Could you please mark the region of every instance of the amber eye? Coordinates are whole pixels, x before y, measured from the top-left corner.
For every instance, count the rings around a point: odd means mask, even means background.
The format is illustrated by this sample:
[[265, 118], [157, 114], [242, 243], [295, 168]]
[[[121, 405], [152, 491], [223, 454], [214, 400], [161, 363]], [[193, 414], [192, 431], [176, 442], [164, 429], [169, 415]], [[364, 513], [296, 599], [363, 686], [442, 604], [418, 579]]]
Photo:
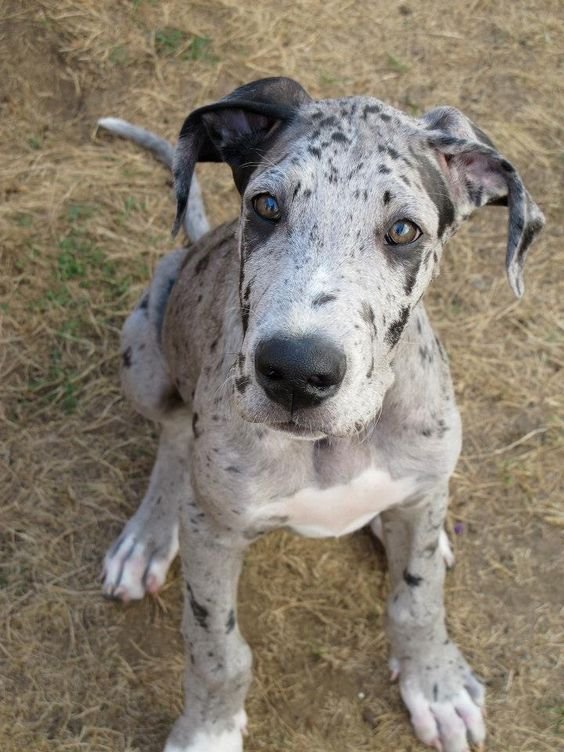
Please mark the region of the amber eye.
[[278, 203], [275, 197], [267, 193], [261, 194], [254, 197], [252, 201], [254, 209], [258, 215], [267, 220], [274, 221], [280, 219], [281, 213]]
[[388, 231], [385, 237], [386, 242], [391, 245], [405, 245], [413, 242], [420, 237], [422, 233], [419, 227], [414, 223], [406, 219], [402, 219], [395, 222]]

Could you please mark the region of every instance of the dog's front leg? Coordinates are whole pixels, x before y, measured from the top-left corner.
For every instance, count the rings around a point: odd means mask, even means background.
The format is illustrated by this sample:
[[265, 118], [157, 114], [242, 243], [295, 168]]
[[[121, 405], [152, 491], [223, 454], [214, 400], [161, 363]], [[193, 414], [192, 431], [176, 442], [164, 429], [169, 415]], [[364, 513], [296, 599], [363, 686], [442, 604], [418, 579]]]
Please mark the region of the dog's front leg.
[[244, 701], [250, 683], [252, 658], [250, 650], [240, 633], [237, 623], [236, 595], [245, 543], [226, 528], [219, 526], [195, 504], [190, 503], [182, 506], [180, 517], [180, 548], [184, 579], [184, 610], [183, 629], [186, 647], [185, 710], [176, 723], [167, 741], [165, 752], [241, 752], [243, 745], [242, 739], [246, 724]]
[[382, 515], [385, 544], [388, 556], [392, 588], [387, 613], [387, 630], [391, 641], [392, 655], [391, 664], [393, 675], [399, 675], [401, 695], [409, 710], [416, 735], [424, 742], [443, 752], [465, 752], [472, 741], [481, 746], [485, 736], [483, 716], [484, 689], [473, 673], [459, 650], [447, 634], [443, 596], [445, 566], [439, 543], [447, 505], [447, 488], [445, 483], [417, 503], [391, 509]]

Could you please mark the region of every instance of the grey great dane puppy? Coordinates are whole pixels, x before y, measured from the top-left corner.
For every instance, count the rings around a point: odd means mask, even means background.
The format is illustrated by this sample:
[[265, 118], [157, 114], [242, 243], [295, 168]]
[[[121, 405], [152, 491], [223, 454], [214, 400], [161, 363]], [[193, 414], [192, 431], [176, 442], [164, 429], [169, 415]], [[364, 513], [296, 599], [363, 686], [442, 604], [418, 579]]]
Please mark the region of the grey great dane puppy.
[[[522, 270], [527, 250], [544, 222], [514, 167], [500, 155], [486, 135], [456, 109], [442, 106], [417, 119], [367, 96], [314, 102], [296, 81], [272, 77], [243, 86], [225, 98], [191, 113], [181, 128], [173, 165], [178, 206], [175, 231], [184, 223], [194, 243], [163, 258], [150, 285], [124, 326], [122, 337], [122, 380], [126, 395], [143, 415], [161, 424], [160, 443], [147, 494], [105, 559], [104, 592], [125, 601], [159, 590], [173, 557], [180, 549], [185, 583], [184, 631], [188, 657], [185, 678], [186, 707], [166, 742], [165, 752], [241, 752], [246, 722], [244, 702], [251, 678], [251, 653], [237, 625], [236, 592], [243, 554], [252, 540], [282, 525], [306, 536], [340, 536], [372, 522], [384, 541], [392, 583], [385, 624], [391, 645], [391, 665], [418, 739], [442, 752], [459, 752], [484, 743], [483, 688], [447, 632], [443, 596], [445, 561], [451, 556], [443, 531], [449, 483], [461, 446], [461, 429], [445, 353], [426, 315], [421, 297], [438, 271], [444, 244], [475, 209], [493, 203], [509, 206], [506, 270], [514, 294], [523, 294]], [[227, 162], [242, 198], [239, 219], [209, 232], [192, 175], [197, 161]], [[111, 118], [100, 123], [152, 149], [170, 165], [173, 148], [153, 135]]]

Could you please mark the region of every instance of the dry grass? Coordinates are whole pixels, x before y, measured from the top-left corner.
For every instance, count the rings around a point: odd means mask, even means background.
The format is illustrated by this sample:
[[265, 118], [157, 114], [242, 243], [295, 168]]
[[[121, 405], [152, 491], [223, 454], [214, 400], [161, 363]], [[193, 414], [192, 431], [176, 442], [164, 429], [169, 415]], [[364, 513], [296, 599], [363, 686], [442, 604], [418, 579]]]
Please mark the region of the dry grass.
[[[1, 515], [0, 748], [5, 752], [152, 752], [158, 750], [181, 704], [180, 590], [176, 568], [161, 599], [125, 608], [102, 601], [96, 580], [103, 551], [142, 494], [156, 445], [154, 428], [133, 415], [119, 395], [116, 357], [119, 326], [158, 258], [168, 249], [172, 209], [164, 171], [127, 144], [92, 138], [95, 118], [110, 114], [125, 116], [172, 137], [187, 110], [255, 77], [283, 72], [298, 79], [317, 97], [369, 92], [414, 112], [445, 102], [460, 106], [485, 129], [522, 170], [531, 191], [548, 216], [548, 229], [531, 254], [524, 302], [513, 302], [503, 276], [504, 211], [486, 210], [451, 243], [440, 279], [427, 297], [432, 315], [450, 351], [465, 428], [464, 454], [454, 480], [450, 520], [464, 523], [455, 541], [458, 563], [447, 584], [451, 629], [489, 686], [490, 751], [551, 752], [563, 748], [562, 649], [562, 413], [563, 317], [561, 193], [563, 160], [562, 97], [562, 7], [557, 0], [450, 0], [358, 3], [333, 0], [274, 3], [72, 0], [4, 3], [0, 43], [1, 238]], [[241, 586], [243, 627], [256, 656], [256, 678], [250, 696], [251, 735], [246, 749], [309, 752], [416, 749], [396, 689], [388, 686], [381, 621], [386, 584], [383, 561], [364, 534], [337, 541], [312, 542], [277, 533], [262, 540], [250, 551]], [[237, 204], [226, 170], [202, 169], [208, 207], [215, 223], [232, 215]]]

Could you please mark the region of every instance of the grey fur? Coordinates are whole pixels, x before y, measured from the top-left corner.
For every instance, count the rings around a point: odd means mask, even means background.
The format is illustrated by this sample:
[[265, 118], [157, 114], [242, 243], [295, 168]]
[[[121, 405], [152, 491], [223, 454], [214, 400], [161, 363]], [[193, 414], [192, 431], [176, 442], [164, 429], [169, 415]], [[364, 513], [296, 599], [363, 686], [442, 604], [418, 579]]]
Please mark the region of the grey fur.
[[[221, 101], [221, 120], [207, 107], [204, 128], [196, 111], [184, 124], [190, 143], [214, 160], [225, 151], [242, 194], [241, 220], [213, 230], [188, 250], [178, 250], [163, 259], [148, 290], [124, 326], [122, 379], [125, 393], [141, 413], [161, 424], [163, 435], [149, 490], [138, 512], [106, 556], [105, 593], [126, 599], [158, 588], [176, 551], [176, 519], [180, 520], [180, 545], [186, 588], [184, 627], [187, 647], [186, 708], [169, 737], [165, 752], [240, 752], [245, 719], [243, 705], [251, 674], [251, 655], [236, 622], [236, 587], [243, 554], [250, 541], [283, 524], [305, 535], [341, 535], [382, 516], [379, 526], [389, 559], [392, 590], [387, 619], [393, 667], [419, 739], [447, 752], [463, 752], [471, 741], [483, 743], [483, 689], [446, 633], [443, 593], [445, 545], [442, 537], [449, 482], [460, 450], [461, 430], [446, 357], [420, 299], [439, 266], [443, 245], [474, 207], [511, 194], [510, 246], [529, 245], [543, 218], [512, 168], [507, 178], [502, 159], [460, 112], [441, 109], [418, 121], [374, 99], [361, 97], [315, 102], [283, 79], [284, 111], [269, 105], [279, 86], [272, 78], [265, 89], [259, 82]], [[329, 338], [345, 350], [347, 371], [336, 394], [318, 406], [292, 410], [271, 401], [257, 382], [253, 356], [258, 342], [272, 336], [296, 337], [312, 333]], [[424, 233], [407, 248], [387, 245], [384, 238], [392, 222], [409, 217]], [[255, 217], [251, 197], [266, 192], [277, 196], [284, 216], [274, 227]], [[259, 158], [246, 173], [237, 172], [239, 163], [249, 164], [248, 146], [250, 135]], [[507, 262], [512, 286], [520, 294], [520, 270], [514, 270], [514, 253]], [[181, 191], [186, 190], [197, 155], [192, 153]], [[186, 140], [175, 158], [180, 175]], [[135, 140], [152, 148], [160, 141], [145, 137]], [[460, 123], [466, 139], [483, 138], [461, 147]]]

